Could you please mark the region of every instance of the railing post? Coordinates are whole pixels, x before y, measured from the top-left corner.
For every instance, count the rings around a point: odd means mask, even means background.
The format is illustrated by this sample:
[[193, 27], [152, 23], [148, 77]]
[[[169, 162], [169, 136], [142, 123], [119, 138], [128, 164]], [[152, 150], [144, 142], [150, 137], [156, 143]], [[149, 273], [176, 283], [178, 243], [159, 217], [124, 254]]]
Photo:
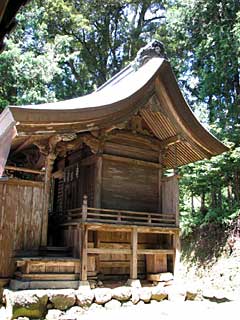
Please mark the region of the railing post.
[[82, 212], [82, 221], [86, 221], [87, 219], [88, 204], [88, 200], [87, 202], [88, 198], [87, 195], [84, 195], [83, 197]]
[[68, 221], [72, 220], [71, 211], [67, 211], [67, 221]]
[[152, 221], [151, 220], [151, 214], [148, 214], [148, 222], [150, 225]]
[[121, 214], [122, 213], [118, 212], [117, 221], [119, 221], [120, 223], [121, 219]]

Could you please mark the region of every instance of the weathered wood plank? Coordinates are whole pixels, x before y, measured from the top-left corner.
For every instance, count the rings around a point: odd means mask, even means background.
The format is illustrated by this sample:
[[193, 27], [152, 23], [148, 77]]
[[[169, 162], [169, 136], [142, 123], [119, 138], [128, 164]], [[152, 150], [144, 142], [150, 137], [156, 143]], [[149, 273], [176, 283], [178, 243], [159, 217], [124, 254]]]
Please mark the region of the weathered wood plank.
[[[124, 261], [118, 260], [109, 260], [111, 261], [105, 260], [101, 260], [101, 268], [112, 268], [110, 267], [117, 268], [126, 268], [130, 269], [130, 265], [129, 260], [122, 260]], [[143, 260], [138, 260], [138, 269], [141, 268], [145, 267], [145, 261]]]
[[130, 267], [130, 279], [137, 279], [137, 275], [138, 261], [137, 256], [138, 252], [138, 236], [137, 229], [135, 228], [132, 229], [131, 238], [131, 250]]
[[167, 272], [167, 253], [163, 254], [157, 253], [159, 254], [148, 254], [146, 258], [147, 272], [148, 273], [154, 273]]
[[[93, 235], [94, 239], [93, 238], [94, 242], [94, 247], [96, 248], [100, 248], [101, 241], [100, 240], [100, 232], [98, 231], [94, 231]], [[99, 254], [95, 259], [96, 267], [96, 271], [99, 271], [100, 269], [100, 259]]]
[[173, 214], [174, 212], [176, 219], [176, 226], [180, 225], [179, 224], [179, 212], [178, 207], [179, 197], [178, 176], [174, 175], [165, 180], [162, 181], [162, 211], [166, 214]]
[[41, 236], [41, 245], [46, 247], [47, 243], [48, 221], [48, 216], [49, 202], [50, 196], [51, 180], [51, 176], [54, 162], [56, 158], [56, 154], [52, 153], [50, 153], [46, 156], [45, 163], [45, 167], [44, 186], [43, 213], [42, 219]]
[[173, 237], [174, 256], [173, 259], [173, 270], [175, 277], [178, 273], [180, 264], [180, 253], [181, 247], [180, 240], [179, 231], [176, 231]]
[[88, 248], [88, 253], [97, 254], [128, 254], [130, 255], [131, 253], [131, 249], [125, 249], [109, 248]]
[[6, 181], [1, 181], [0, 179], [0, 185], [17, 185], [30, 186], [35, 187], [44, 188], [44, 186], [43, 182], [28, 180], [24, 180], [12, 178], [13, 179], [10, 179]]
[[34, 250], [40, 247], [40, 237], [42, 213], [42, 202], [43, 183], [31, 181], [12, 179], [0, 184], [0, 230], [1, 228], [0, 237], [0, 277], [8, 277], [12, 276], [14, 269], [14, 261], [13, 257], [16, 252], [26, 250]]
[[154, 168], [159, 168], [160, 166], [159, 164], [154, 162], [146, 161], [135, 159], [130, 158], [126, 157], [113, 155], [107, 154], [103, 154], [103, 159], [104, 159], [112, 161], [121, 162], [129, 164], [136, 166], [140, 166]]
[[101, 155], [97, 157], [95, 167], [95, 182], [94, 199], [94, 206], [98, 208], [101, 208], [101, 202], [102, 184], [102, 175], [103, 159]]
[[82, 238], [81, 255], [81, 279], [82, 281], [86, 281], [87, 279], [88, 263], [87, 259], [88, 255], [88, 230], [87, 226], [83, 226], [82, 234]]
[[162, 184], [163, 168], [163, 152], [161, 149], [161, 152], [159, 154], [159, 163], [160, 167], [158, 171], [158, 210], [159, 212], [163, 212], [162, 209]]
[[79, 274], [55, 273], [45, 273], [33, 274], [17, 272], [16, 271], [15, 275], [17, 279], [22, 279], [30, 281], [41, 280], [78, 280], [79, 278]]
[[45, 171], [36, 170], [28, 168], [20, 167], [11, 166], [7, 165], [6, 167], [5, 165], [5, 170], [9, 170], [23, 172], [35, 174], [40, 175], [44, 175], [45, 173]]
[[[116, 224], [108, 225], [101, 223], [93, 223], [95, 224], [90, 223], [86, 223], [88, 226], [89, 230], [111, 231], [127, 232], [131, 232], [131, 226], [117, 225]], [[154, 227], [148, 226], [150, 227], [143, 226], [139, 226], [137, 227], [138, 233], [159, 233], [174, 234], [176, 230], [180, 229], [176, 227], [167, 228], [169, 227]], [[68, 224], [63, 224], [66, 225]]]
[[171, 255], [174, 254], [174, 250], [172, 249], [138, 249], [138, 254], [143, 254], [148, 255], [159, 254], [159, 255], [163, 254], [167, 255], [167, 254]]
[[118, 162], [104, 158], [103, 165], [102, 192], [102, 208], [117, 209], [130, 211], [144, 211], [157, 212], [158, 208], [158, 175], [157, 177], [158, 168], [146, 167], [139, 165], [132, 165], [127, 162]]

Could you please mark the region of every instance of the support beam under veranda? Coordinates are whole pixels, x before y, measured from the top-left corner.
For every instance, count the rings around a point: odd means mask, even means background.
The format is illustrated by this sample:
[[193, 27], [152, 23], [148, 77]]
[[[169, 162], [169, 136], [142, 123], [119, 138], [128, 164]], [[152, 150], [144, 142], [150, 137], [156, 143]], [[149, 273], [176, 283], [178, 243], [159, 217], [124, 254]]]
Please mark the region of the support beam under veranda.
[[137, 279], [137, 274], [138, 262], [137, 255], [138, 239], [138, 235], [137, 228], [133, 228], [131, 234], [131, 250], [130, 267], [130, 279], [135, 280]]
[[83, 224], [81, 230], [81, 243], [82, 241], [81, 250], [81, 258], [80, 256], [81, 262], [81, 271], [80, 280], [83, 281], [87, 281], [87, 266], [88, 258], [87, 260], [88, 254], [88, 230], [87, 226]]
[[174, 251], [173, 260], [173, 271], [175, 279], [177, 277], [178, 277], [180, 265], [180, 252], [181, 248], [180, 239], [180, 234], [179, 230], [176, 230], [173, 236], [173, 247]]

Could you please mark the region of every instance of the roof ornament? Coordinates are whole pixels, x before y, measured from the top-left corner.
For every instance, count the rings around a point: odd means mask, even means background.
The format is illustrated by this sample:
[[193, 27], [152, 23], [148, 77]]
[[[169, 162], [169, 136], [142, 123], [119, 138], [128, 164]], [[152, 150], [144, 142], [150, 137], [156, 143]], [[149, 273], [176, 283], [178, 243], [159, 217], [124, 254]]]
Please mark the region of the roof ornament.
[[134, 67], [137, 69], [144, 65], [145, 63], [154, 57], [158, 57], [163, 58], [167, 60], [167, 56], [165, 52], [165, 49], [163, 43], [157, 40], [153, 40], [145, 46], [139, 50], [135, 59], [133, 63]]

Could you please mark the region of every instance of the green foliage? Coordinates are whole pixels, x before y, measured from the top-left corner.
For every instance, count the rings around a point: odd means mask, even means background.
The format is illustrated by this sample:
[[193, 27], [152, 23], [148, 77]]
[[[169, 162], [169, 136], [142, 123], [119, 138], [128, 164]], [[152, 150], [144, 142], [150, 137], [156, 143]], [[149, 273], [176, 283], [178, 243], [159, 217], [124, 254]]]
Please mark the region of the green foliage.
[[203, 118], [204, 123], [208, 125], [211, 131], [231, 148], [230, 152], [212, 159], [196, 163], [182, 168], [181, 193], [180, 201], [182, 216], [182, 228], [185, 233], [191, 232], [196, 226], [207, 224], [213, 221], [222, 224], [227, 224], [238, 213], [240, 205], [240, 151], [239, 147], [240, 137], [239, 125], [240, 115], [239, 101], [240, 97], [239, 67], [240, 29], [240, 2], [235, 0], [209, 1], [199, 0], [177, 1], [170, 3], [166, 14], [167, 20], [165, 37], [170, 43], [168, 47], [172, 62], [180, 81], [181, 86], [189, 103], [197, 115]]
[[[226, 130], [233, 132], [235, 126], [239, 121], [239, 96], [240, 92], [239, 75], [239, 63], [238, 59], [239, 47], [239, 17], [240, 5], [239, 1], [233, 0], [224, 0], [220, 1], [212, 0], [208, 1], [200, 0], [190, 0], [183, 3], [182, 1], [175, 1], [173, 6], [167, 13], [167, 17], [169, 22], [167, 30], [173, 41], [177, 46], [173, 52], [178, 61], [176, 65], [182, 76], [182, 85], [194, 96], [201, 102], [207, 103], [207, 107], [209, 114], [209, 123], [212, 124], [216, 123]], [[195, 79], [197, 85], [193, 86], [191, 81]], [[179, 50], [182, 54], [178, 55]]]
[[13, 104], [23, 104], [40, 103], [77, 97], [90, 92], [103, 83], [135, 57], [137, 50], [153, 38], [157, 38], [164, 42], [170, 60], [186, 98], [197, 116], [209, 127], [210, 131], [231, 147], [231, 151], [223, 155], [182, 168], [182, 175], [180, 200], [183, 231], [190, 232], [194, 227], [215, 221], [224, 225], [239, 212], [240, 202], [240, 115], [239, 101], [240, 95], [239, 70], [240, 36], [240, 2], [235, 0], [193, 0], [183, 1], [121, 0], [117, 1], [109, 0], [100, 1], [96, 0], [32, 0], [18, 16], [19, 23], [16, 30], [7, 41], [7, 48], [0, 56], [0, 108]]
[[2, 108], [9, 104], [17, 104], [38, 103], [77, 97], [90, 92], [97, 86], [102, 84], [115, 73], [122, 69], [124, 65], [134, 58], [138, 49], [150, 39], [164, 20], [163, 2], [148, 0], [137, 1], [133, 0], [117, 1], [106, 0], [102, 1], [56, 0], [32, 0], [18, 16], [19, 23], [17, 29], [11, 36], [4, 54], [0, 58], [1, 72], [4, 76], [0, 81], [0, 91], [1, 95], [0, 104]]

